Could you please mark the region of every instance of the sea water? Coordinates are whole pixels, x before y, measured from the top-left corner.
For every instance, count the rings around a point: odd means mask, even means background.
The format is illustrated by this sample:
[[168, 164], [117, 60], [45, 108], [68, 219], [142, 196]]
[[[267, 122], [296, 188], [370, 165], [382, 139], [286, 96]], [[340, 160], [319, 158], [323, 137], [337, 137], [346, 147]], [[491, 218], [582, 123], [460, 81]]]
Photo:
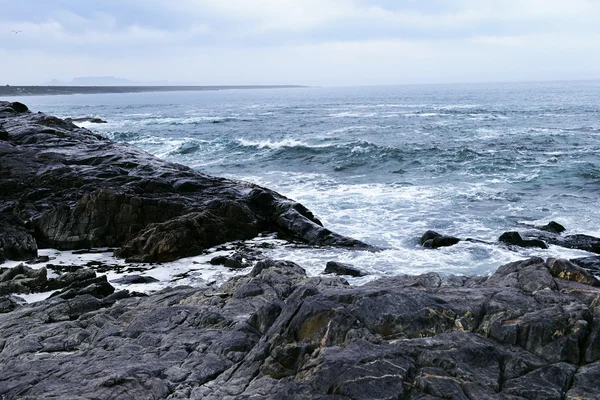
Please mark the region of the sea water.
[[82, 124], [86, 128], [119, 142], [127, 142], [161, 158], [186, 165], [206, 173], [249, 181], [275, 190], [306, 205], [330, 229], [383, 248], [380, 252], [359, 251], [280, 244], [264, 251], [267, 256], [295, 261], [314, 275], [322, 272], [327, 261], [334, 260], [351, 263], [372, 274], [358, 283], [384, 275], [415, 274], [432, 271], [448, 274], [488, 274], [504, 263], [531, 256], [572, 258], [589, 254], [553, 246], [548, 249], [513, 249], [495, 244], [462, 242], [452, 247], [433, 250], [420, 247], [418, 238], [429, 229], [453, 236], [495, 242], [503, 232], [555, 221], [567, 226], [567, 233], [581, 233], [600, 236], [600, 82], [537, 83], [283, 89], [78, 95], [15, 98], [33, 109], [61, 117], [95, 116], [108, 120], [107, 124]]

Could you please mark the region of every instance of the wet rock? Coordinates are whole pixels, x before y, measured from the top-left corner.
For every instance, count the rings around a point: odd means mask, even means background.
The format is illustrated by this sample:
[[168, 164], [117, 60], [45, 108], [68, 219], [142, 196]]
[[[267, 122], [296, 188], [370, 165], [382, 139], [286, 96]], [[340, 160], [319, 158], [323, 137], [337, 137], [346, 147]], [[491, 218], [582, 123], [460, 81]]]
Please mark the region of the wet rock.
[[326, 263], [326, 267], [323, 273], [325, 274], [348, 275], [348, 276], [359, 277], [368, 275], [364, 272], [350, 264], [342, 263], [340, 262], [330, 261]]
[[85, 122], [103, 124], [107, 123], [108, 122], [100, 118], [94, 117], [78, 117], [76, 118], [65, 118], [65, 121], [70, 122]]
[[594, 256], [590, 257], [586, 257], [573, 259], [569, 260], [574, 263], [585, 269], [591, 273], [595, 275], [600, 275], [600, 256]]
[[158, 282], [160, 281], [150, 276], [132, 275], [128, 275], [130, 276], [125, 276], [121, 278], [113, 280], [112, 282], [120, 284], [142, 284]]
[[567, 248], [577, 249], [600, 254], [600, 238], [595, 237], [588, 235], [580, 234], [568, 235], [564, 236], [550, 232], [528, 231], [523, 233], [528, 239], [541, 240], [547, 243]]
[[547, 224], [542, 226], [536, 226], [536, 230], [537, 229], [553, 233], [559, 234], [565, 231], [566, 229], [565, 227], [558, 223], [554, 221], [552, 221]]
[[108, 281], [106, 276], [102, 274], [102, 276], [86, 279], [74, 281], [63, 289], [52, 294], [51, 297], [57, 297], [65, 299], [72, 299], [78, 296], [89, 295], [101, 299], [106, 297], [114, 293], [115, 289]]
[[546, 261], [553, 276], [562, 279], [570, 280], [586, 284], [592, 286], [600, 286], [600, 282], [594, 275], [578, 265], [564, 259], [550, 259]]
[[4, 295], [0, 297], [0, 314], [8, 313], [20, 307], [26, 303], [22, 298], [16, 296], [10, 295]]
[[237, 269], [241, 269], [249, 267], [251, 265], [247, 261], [246, 256], [242, 253], [235, 253], [230, 256], [220, 256], [214, 257], [209, 261], [213, 265], [222, 265], [228, 268]]
[[73, 272], [67, 273], [55, 278], [47, 279], [47, 273], [46, 268], [34, 269], [21, 264], [16, 267], [10, 269], [6, 269], [0, 273], [0, 294], [45, 292], [55, 290], [59, 290], [51, 295], [69, 299], [84, 294], [88, 294], [98, 298], [103, 298], [113, 293], [114, 289], [108, 282], [105, 276], [97, 277], [93, 270], [81, 268]]
[[26, 262], [26, 264], [31, 265], [39, 264], [44, 263], [48, 263], [50, 260], [49, 256], [39, 256], [35, 258]]
[[549, 247], [542, 240], [536, 239], [531, 239], [527, 240], [523, 239], [519, 233], [514, 231], [512, 232], [506, 232], [501, 235], [498, 240], [503, 243], [505, 243], [509, 245], [513, 245], [521, 247], [535, 247], [545, 249]]
[[7, 269], [0, 273], [0, 295], [4, 295], [14, 293], [30, 293], [36, 291], [45, 284], [47, 272], [45, 268], [35, 269], [28, 267], [23, 264], [20, 264], [13, 268]]
[[460, 242], [459, 238], [448, 236], [444, 236], [434, 231], [429, 230], [422, 236], [420, 240], [420, 244], [424, 247], [429, 248], [435, 248], [452, 246]]

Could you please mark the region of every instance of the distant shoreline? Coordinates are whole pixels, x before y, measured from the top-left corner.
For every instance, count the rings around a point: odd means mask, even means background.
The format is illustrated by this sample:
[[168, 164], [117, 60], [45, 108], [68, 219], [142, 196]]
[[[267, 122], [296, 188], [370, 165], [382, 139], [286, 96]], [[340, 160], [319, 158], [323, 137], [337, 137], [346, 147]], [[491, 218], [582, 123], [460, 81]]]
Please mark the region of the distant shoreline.
[[271, 89], [294, 88], [304, 88], [307, 86], [295, 85], [235, 85], [231, 86], [0, 86], [0, 96], [24, 96], [47, 95], [95, 94], [128, 93], [161, 92], [190, 91], [211, 91], [241, 89]]

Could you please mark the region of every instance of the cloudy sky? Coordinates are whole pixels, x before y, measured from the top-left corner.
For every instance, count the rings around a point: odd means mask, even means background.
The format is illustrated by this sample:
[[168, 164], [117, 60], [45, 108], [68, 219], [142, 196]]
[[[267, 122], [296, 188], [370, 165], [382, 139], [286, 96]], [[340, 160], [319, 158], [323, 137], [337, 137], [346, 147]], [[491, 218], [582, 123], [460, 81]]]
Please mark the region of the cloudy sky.
[[42, 84], [54, 79], [67, 81], [80, 76], [116, 76], [145, 82], [164, 81], [175, 84], [261, 84], [360, 85], [545, 80], [600, 79], [600, 0], [45, 0], [0, 0], [0, 80], [12, 84]]

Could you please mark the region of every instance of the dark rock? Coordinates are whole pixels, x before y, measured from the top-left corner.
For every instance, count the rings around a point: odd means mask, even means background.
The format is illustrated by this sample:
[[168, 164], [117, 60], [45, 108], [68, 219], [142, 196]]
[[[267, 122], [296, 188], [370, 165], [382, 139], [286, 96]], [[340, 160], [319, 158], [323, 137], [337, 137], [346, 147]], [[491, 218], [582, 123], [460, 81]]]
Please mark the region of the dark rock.
[[0, 297], [0, 314], [8, 313], [20, 307], [25, 304], [25, 301], [19, 297], [11, 295], [4, 295]]
[[[13, 260], [30, 260], [37, 257], [38, 248], [35, 240], [25, 227], [23, 222], [15, 216], [11, 214], [4, 214], [0, 212], [0, 248], [3, 258]], [[0, 172], [3, 170], [0, 164]], [[0, 183], [0, 191], [2, 186]]]
[[102, 118], [92, 117], [79, 117], [75, 118], [65, 118], [65, 121], [70, 122], [84, 122], [97, 123], [102, 124], [107, 123], [107, 121], [100, 119]]
[[504, 386], [504, 390], [507, 394], [523, 398], [537, 400], [560, 400], [564, 398], [576, 369], [574, 366], [564, 363], [555, 364], [543, 367], [521, 377], [508, 380]]
[[54, 293], [49, 297], [57, 297], [65, 299], [70, 299], [84, 295], [90, 295], [96, 298], [102, 299], [114, 293], [115, 291], [114, 287], [108, 282], [107, 278], [104, 274], [103, 276], [76, 281], [59, 291]]
[[574, 281], [588, 285], [597, 287], [600, 286], [600, 282], [594, 275], [578, 265], [564, 259], [548, 259], [547, 263], [553, 276], [562, 279]]
[[114, 283], [123, 284], [143, 284], [148, 283], [159, 282], [159, 280], [154, 278], [150, 276], [130, 275], [111, 281]]
[[24, 113], [29, 111], [28, 107], [25, 105], [19, 102], [13, 102], [9, 104], [10, 106], [15, 112], [20, 113]]
[[448, 236], [444, 236], [434, 231], [429, 230], [423, 234], [420, 240], [420, 244], [424, 247], [429, 248], [435, 248], [452, 246], [460, 242], [459, 238]]
[[523, 233], [523, 235], [530, 239], [538, 240], [542, 240], [547, 243], [563, 247], [582, 250], [594, 253], [600, 254], [600, 239], [589, 235], [580, 234], [568, 235], [564, 236], [550, 232], [528, 231]]
[[600, 396], [600, 362], [599, 362], [581, 367], [575, 374], [571, 388], [566, 395], [566, 399], [571, 400], [597, 400]]
[[57, 296], [62, 298], [69, 299], [73, 298], [79, 295], [88, 294], [98, 298], [103, 298], [113, 293], [114, 289], [108, 282], [106, 276], [96, 277], [96, 273], [92, 270], [88, 269], [80, 269], [73, 272], [64, 274], [56, 278], [47, 279], [47, 273], [46, 268], [34, 269], [21, 264], [16, 267], [10, 269], [6, 269], [0, 273], [0, 295], [4, 295], [12, 293], [26, 293], [43, 292], [55, 290], [61, 290], [52, 294], [51, 297]]
[[19, 215], [23, 221], [31, 221], [31, 233], [18, 221], [11, 222], [9, 230], [1, 229], [0, 240], [7, 259], [36, 257], [37, 246], [69, 250], [109, 247], [117, 248], [115, 254], [133, 261], [165, 261], [199, 254], [207, 248], [227, 241], [251, 239], [261, 232], [275, 232], [285, 237], [314, 245], [341, 246], [371, 248], [362, 242], [336, 234], [328, 230], [304, 207], [276, 193], [252, 184], [208, 176], [181, 165], [161, 160], [127, 144], [116, 143], [66, 121], [40, 113], [14, 112], [15, 103], [0, 102], [0, 118], [9, 140], [0, 141], [2, 160], [0, 179], [0, 226], [7, 215]]
[[352, 265], [333, 261], [328, 261], [326, 267], [323, 273], [325, 274], [348, 275], [348, 276], [359, 277], [367, 275], [366, 273], [357, 268]]
[[0, 319], [0, 395], [9, 398], [90, 398], [200, 398], [210, 400], [229, 398], [293, 398], [512, 399], [593, 398], [598, 391], [598, 303], [600, 288], [553, 277], [550, 271], [557, 261], [534, 258], [502, 266], [492, 277], [441, 277], [436, 274], [383, 278], [355, 288], [338, 277], [307, 277], [304, 269], [289, 261], [260, 260], [248, 276], [236, 277], [217, 288], [172, 288], [141, 298], [121, 291], [100, 300], [87, 294], [66, 298], [55, 297], [43, 302], [14, 308]]
[[5, 141], [9, 139], [9, 135], [7, 131], [6, 132], [1, 124], [0, 125], [0, 140], [4, 140]]
[[225, 263], [229, 258], [228, 256], [216, 256], [211, 259], [210, 262], [211, 265], [224, 265]]
[[3, 271], [0, 275], [0, 295], [4, 295], [14, 293], [30, 293], [36, 291], [45, 284], [47, 272], [45, 268], [35, 269], [28, 267], [23, 264], [19, 264], [18, 266]]
[[26, 264], [31, 265], [39, 264], [44, 263], [48, 263], [50, 260], [49, 256], [39, 256], [35, 258], [26, 262]]
[[576, 264], [585, 269], [591, 273], [595, 275], [600, 275], [600, 256], [591, 256], [593, 257], [588, 257], [572, 259], [570, 261]]
[[527, 240], [523, 239], [518, 232], [505, 232], [500, 236], [498, 240], [509, 245], [513, 245], [521, 247], [535, 247], [545, 249], [549, 247], [541, 240], [535, 239]]
[[558, 223], [554, 221], [552, 221], [547, 224], [542, 226], [537, 226], [536, 229], [547, 231], [553, 233], [559, 234], [565, 231], [566, 229], [565, 227]]

